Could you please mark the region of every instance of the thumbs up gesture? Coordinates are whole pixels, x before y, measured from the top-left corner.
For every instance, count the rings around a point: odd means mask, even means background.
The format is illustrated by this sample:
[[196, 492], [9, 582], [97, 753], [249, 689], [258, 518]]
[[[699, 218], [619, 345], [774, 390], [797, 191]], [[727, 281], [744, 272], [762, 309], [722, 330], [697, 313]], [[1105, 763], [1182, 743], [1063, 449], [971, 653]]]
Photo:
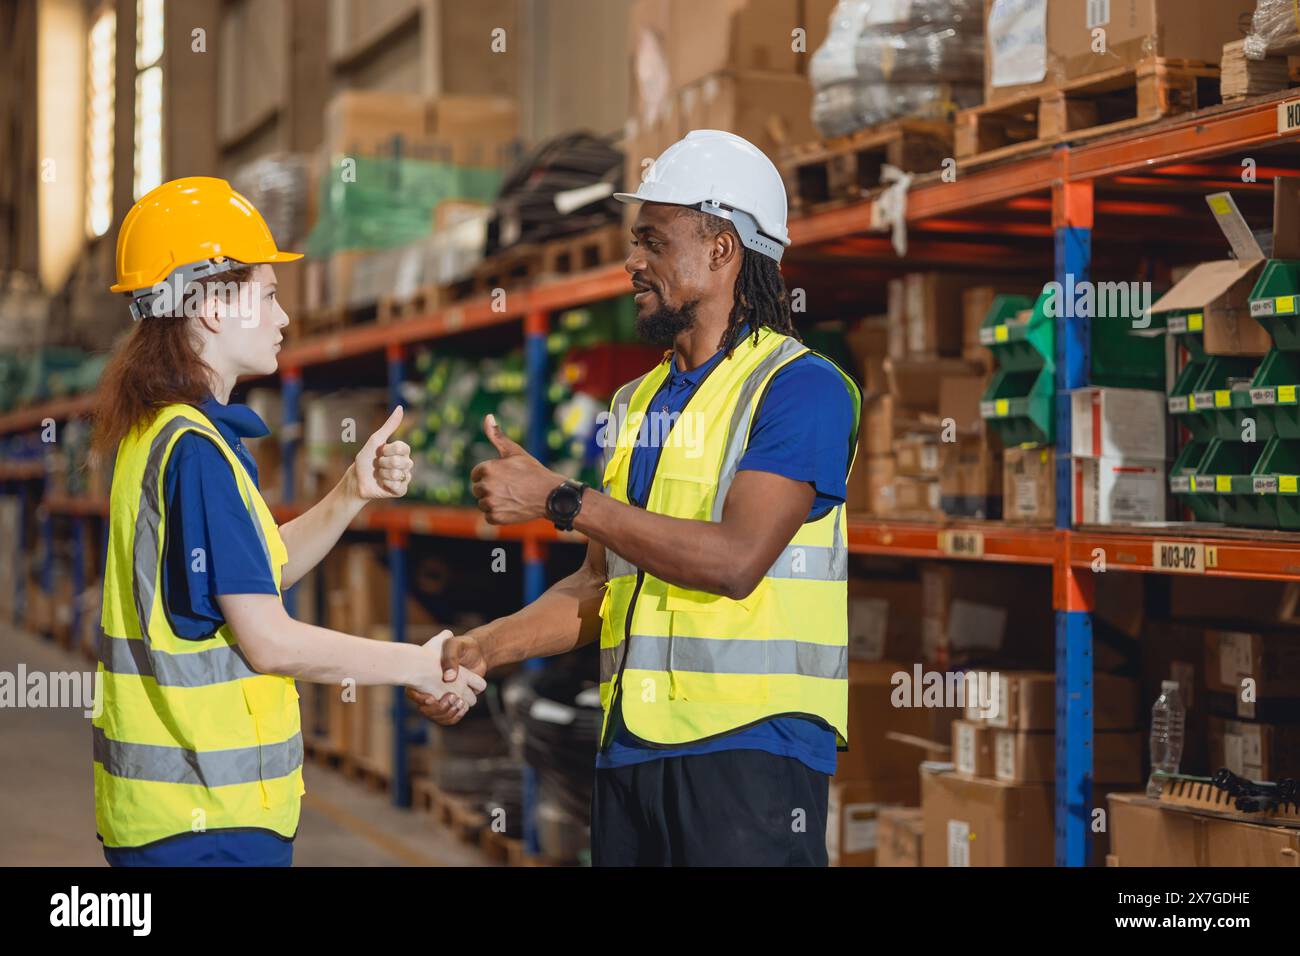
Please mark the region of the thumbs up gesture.
[[480, 462], [471, 472], [472, 491], [479, 509], [487, 515], [487, 522], [494, 525], [518, 523], [544, 516], [547, 498], [551, 491], [565, 480], [564, 476], [549, 470], [501, 431], [493, 415], [488, 413], [484, 420], [484, 431], [500, 457], [496, 459]]
[[409, 445], [403, 441], [389, 442], [403, 419], [403, 407], [399, 405], [393, 411], [385, 423], [371, 435], [356, 456], [354, 463], [358, 498], [369, 500], [401, 497], [405, 495], [413, 473], [413, 462]]

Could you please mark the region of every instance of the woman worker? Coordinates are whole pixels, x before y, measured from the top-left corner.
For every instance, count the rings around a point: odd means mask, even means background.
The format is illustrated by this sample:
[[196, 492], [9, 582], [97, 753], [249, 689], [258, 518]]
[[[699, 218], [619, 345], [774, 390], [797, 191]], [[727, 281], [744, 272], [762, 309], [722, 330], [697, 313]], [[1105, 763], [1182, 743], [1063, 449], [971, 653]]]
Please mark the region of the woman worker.
[[343, 479], [320, 503], [278, 528], [258, 490], [257, 468], [242, 439], [267, 435], [268, 428], [251, 409], [228, 401], [239, 376], [273, 374], [288, 317], [277, 302], [273, 265], [301, 258], [279, 250], [259, 211], [222, 179], [191, 177], [166, 183], [147, 194], [128, 212], [118, 236], [114, 292], [127, 293], [135, 324], [104, 372], [95, 422], [96, 448], [116, 457], [111, 490], [99, 665], [103, 705], [93, 727], [97, 830], [111, 865], [290, 865], [303, 790], [299, 702], [293, 677], [325, 684], [401, 684], [439, 696], [464, 711], [485, 683], [466, 668], [455, 682], [444, 684], [439, 655], [446, 630], [424, 645], [373, 641], [298, 622], [287, 614], [280, 596], [322, 559], [367, 501], [404, 495], [413, 469], [408, 445], [389, 440], [402, 418], [400, 406], [362, 447]]

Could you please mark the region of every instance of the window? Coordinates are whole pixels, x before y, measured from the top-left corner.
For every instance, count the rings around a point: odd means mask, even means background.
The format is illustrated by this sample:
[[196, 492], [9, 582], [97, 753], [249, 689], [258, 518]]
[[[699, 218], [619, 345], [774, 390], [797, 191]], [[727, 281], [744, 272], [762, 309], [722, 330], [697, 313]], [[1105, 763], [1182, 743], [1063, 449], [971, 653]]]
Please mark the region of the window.
[[113, 6], [104, 5], [94, 17], [88, 39], [87, 52], [86, 177], [86, 229], [91, 238], [103, 235], [112, 222], [114, 132], [116, 16]]
[[163, 0], [137, 0], [135, 107], [135, 135], [134, 196], [138, 199], [161, 183], [163, 170], [162, 143], [163, 70], [161, 65], [164, 43]]

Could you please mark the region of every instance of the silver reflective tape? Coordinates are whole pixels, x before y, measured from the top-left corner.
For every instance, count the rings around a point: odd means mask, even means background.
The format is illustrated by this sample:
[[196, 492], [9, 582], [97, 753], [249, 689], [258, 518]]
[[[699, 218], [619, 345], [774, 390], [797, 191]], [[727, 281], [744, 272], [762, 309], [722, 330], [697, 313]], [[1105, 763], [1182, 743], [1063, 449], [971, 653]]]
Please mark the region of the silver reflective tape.
[[610, 419], [607, 425], [602, 472], [609, 464], [618, 445], [622, 423], [626, 419], [628, 407], [636, 390], [651, 372], [647, 372], [621, 387], [617, 392], [611, 404]]
[[635, 574], [637, 569], [635, 565], [610, 549], [606, 548], [607, 579], [615, 578]]
[[600, 674], [600, 682], [605, 683], [613, 679], [618, 674], [622, 653], [625, 643], [621, 642], [613, 647], [601, 648], [599, 652]]
[[764, 576], [771, 578], [796, 579], [826, 581], [838, 581], [847, 580], [847, 551], [840, 546], [828, 547], [801, 545], [790, 545], [785, 548]]
[[831, 679], [848, 679], [847, 647], [817, 644], [789, 639], [756, 640], [733, 638], [704, 638], [675, 635], [670, 637], [632, 635], [626, 667], [640, 670], [781, 676], [793, 675]]
[[791, 337], [786, 337], [748, 376], [742, 386], [729, 427], [727, 440], [719, 472], [719, 479], [713, 507], [712, 521], [721, 522], [726, 496], [747, 443], [753, 409], [753, 402], [758, 390], [776, 368], [809, 349]]
[[285, 776], [302, 766], [303, 750], [301, 733], [281, 743], [262, 746], [198, 752], [182, 748], [121, 742], [107, 737], [101, 728], [94, 727], [94, 761], [103, 765], [106, 772], [114, 776], [136, 780], [215, 787], [256, 782]]
[[193, 687], [206, 686], [260, 676], [249, 664], [237, 646], [221, 646], [185, 654], [171, 654], [156, 650], [143, 639], [125, 638], [103, 635], [100, 639], [100, 659], [107, 672], [153, 678], [161, 686]]

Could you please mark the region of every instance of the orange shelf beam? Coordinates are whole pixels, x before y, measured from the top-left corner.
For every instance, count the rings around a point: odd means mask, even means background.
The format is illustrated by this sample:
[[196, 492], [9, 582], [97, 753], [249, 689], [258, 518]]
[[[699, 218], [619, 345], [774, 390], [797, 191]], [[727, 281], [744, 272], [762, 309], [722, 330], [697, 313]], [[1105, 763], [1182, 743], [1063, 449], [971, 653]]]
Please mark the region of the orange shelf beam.
[[1092, 569], [1100, 554], [1104, 558], [1106, 571], [1176, 573], [1156, 567], [1155, 550], [1157, 543], [1190, 546], [1199, 552], [1197, 560], [1204, 562], [1203, 574], [1208, 576], [1268, 580], [1300, 580], [1300, 539], [1271, 541], [1184, 534], [1174, 531], [1167, 533], [1130, 533], [1083, 530], [1070, 532], [1067, 537], [1067, 560], [1071, 567]]
[[847, 539], [850, 553], [937, 559], [966, 558], [945, 545], [944, 538], [948, 532], [967, 533], [975, 532], [982, 536], [982, 555], [971, 559], [1021, 564], [1052, 565], [1057, 556], [1056, 532], [1051, 529], [1023, 528], [992, 522], [972, 521], [943, 525], [914, 522], [898, 522], [859, 518], [849, 518]]
[[94, 393], [59, 399], [15, 410], [0, 416], [0, 434], [18, 432], [38, 428], [44, 420], [48, 418], [57, 421], [88, 414], [93, 410], [95, 399]]

